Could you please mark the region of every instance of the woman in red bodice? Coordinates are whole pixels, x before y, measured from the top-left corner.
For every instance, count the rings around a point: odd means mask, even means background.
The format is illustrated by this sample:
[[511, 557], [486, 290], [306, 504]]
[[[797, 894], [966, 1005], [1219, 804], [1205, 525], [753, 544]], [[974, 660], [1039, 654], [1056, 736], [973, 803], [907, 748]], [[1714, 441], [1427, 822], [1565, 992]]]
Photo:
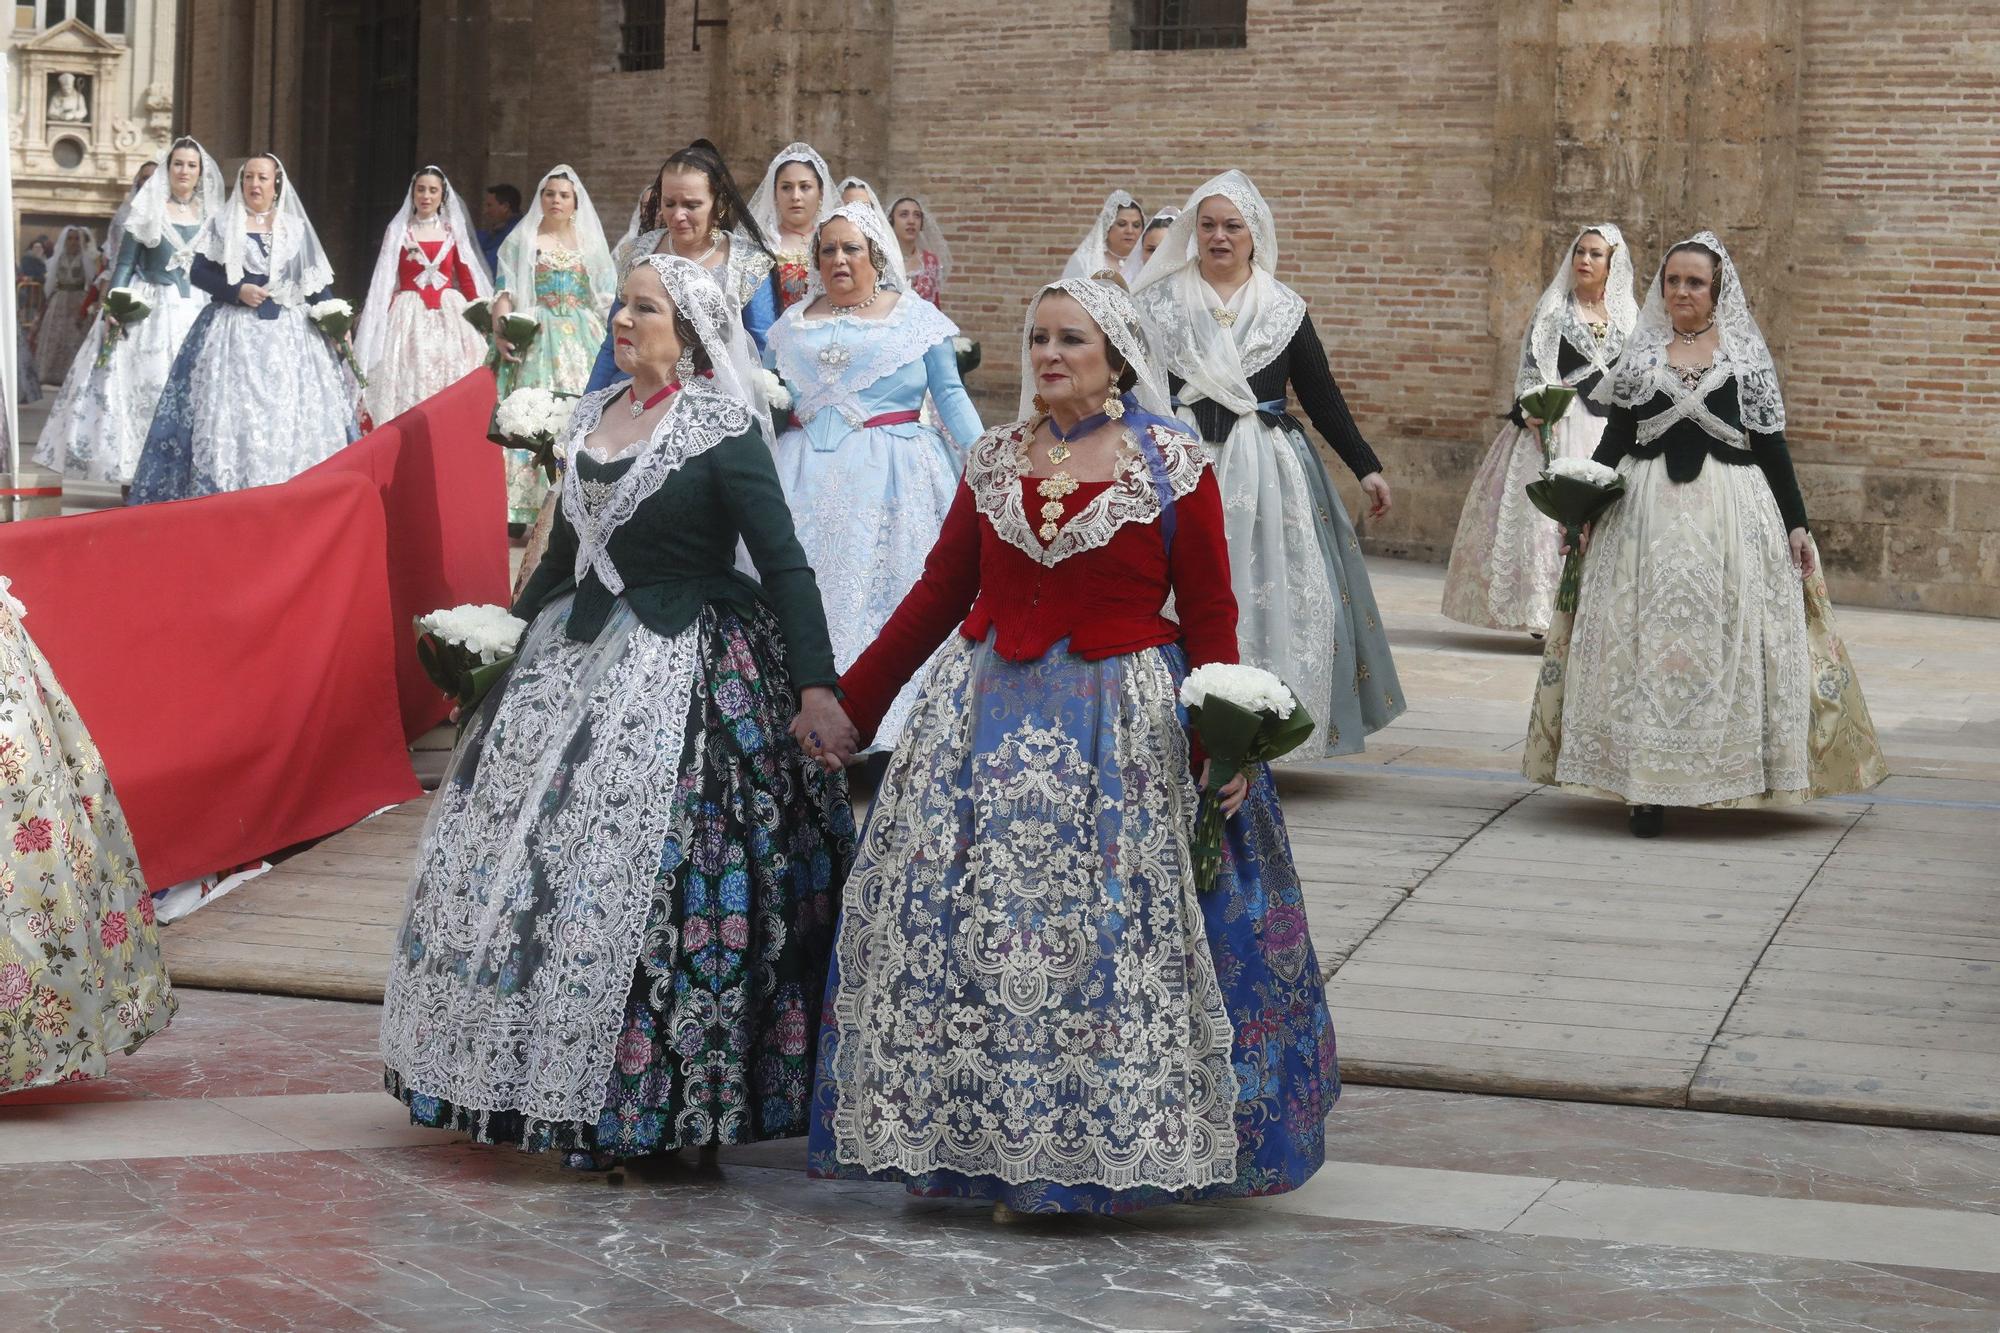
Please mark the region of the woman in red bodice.
[[491, 298], [493, 291], [465, 208], [440, 168], [427, 165], [414, 176], [404, 204], [387, 228], [355, 336], [356, 357], [367, 379], [366, 399], [369, 415], [377, 424], [390, 420], [469, 373], [483, 362], [487, 350], [482, 336], [463, 316], [471, 301]]
[[[1236, 659], [1236, 628], [1220, 499], [1202, 444], [1173, 420], [1129, 298], [1113, 283], [1074, 278], [1046, 287], [1028, 312], [1022, 371], [1035, 411], [979, 438], [925, 573], [869, 650], [841, 678], [846, 707], [864, 742], [904, 683], [928, 660], [929, 675], [883, 779], [847, 893], [824, 1009], [810, 1163], [815, 1176], [899, 1180], [915, 1193], [990, 1199], [1001, 1219], [1017, 1210], [1114, 1212], [1188, 1198], [1284, 1192], [1304, 1182], [1323, 1160], [1323, 1117], [1338, 1091], [1332, 1031], [1275, 788], [1263, 767], [1225, 788], [1229, 850], [1215, 889], [1197, 897], [1188, 852], [1197, 808], [1196, 766], [1177, 692], [1189, 666]], [[831, 764], [846, 756], [800, 725], [800, 740]]]

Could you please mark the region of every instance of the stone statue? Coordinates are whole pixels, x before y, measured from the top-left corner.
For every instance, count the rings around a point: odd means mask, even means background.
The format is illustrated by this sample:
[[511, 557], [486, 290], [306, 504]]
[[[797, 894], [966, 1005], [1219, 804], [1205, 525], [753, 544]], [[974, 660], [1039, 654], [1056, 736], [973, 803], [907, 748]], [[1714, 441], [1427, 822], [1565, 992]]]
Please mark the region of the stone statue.
[[66, 71], [54, 75], [56, 87], [50, 96], [47, 108], [47, 121], [66, 123], [82, 123], [90, 120], [90, 108], [86, 93], [79, 86], [78, 76]]

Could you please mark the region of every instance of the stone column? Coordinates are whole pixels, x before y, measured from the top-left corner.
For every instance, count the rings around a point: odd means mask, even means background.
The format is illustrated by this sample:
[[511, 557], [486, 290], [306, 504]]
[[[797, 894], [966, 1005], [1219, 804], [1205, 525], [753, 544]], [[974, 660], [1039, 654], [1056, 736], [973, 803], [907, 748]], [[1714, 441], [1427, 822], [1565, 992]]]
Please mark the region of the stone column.
[[[863, 175], [881, 190], [887, 165], [894, 8], [893, 0], [728, 0], [726, 29], [706, 31], [720, 34], [725, 50], [722, 73], [711, 86], [711, 116], [720, 146], [732, 163], [739, 163], [747, 189], [776, 150], [794, 139], [813, 143], [836, 173]], [[703, 0], [704, 17], [716, 0]]]

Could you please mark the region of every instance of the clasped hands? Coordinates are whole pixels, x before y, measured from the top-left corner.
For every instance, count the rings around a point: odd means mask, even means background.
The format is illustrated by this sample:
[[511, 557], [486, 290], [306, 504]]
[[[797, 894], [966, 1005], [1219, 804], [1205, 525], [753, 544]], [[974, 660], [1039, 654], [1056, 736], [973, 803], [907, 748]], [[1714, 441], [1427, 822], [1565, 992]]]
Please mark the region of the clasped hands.
[[830, 687], [819, 686], [802, 689], [800, 711], [790, 728], [791, 734], [810, 757], [829, 773], [840, 772], [859, 750], [860, 740], [858, 731]]

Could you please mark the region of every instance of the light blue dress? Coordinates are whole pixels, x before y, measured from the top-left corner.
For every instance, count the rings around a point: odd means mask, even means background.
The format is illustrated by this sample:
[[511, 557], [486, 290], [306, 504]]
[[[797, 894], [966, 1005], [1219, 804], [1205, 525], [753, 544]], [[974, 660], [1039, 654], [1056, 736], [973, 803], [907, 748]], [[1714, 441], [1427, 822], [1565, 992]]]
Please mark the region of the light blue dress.
[[[928, 392], [952, 438], [970, 443], [982, 434], [982, 425], [958, 374], [954, 324], [924, 299], [906, 291], [888, 316], [876, 320], [847, 315], [806, 319], [807, 301], [791, 307], [772, 327], [766, 357], [793, 395], [793, 428], [782, 432], [775, 448], [777, 466], [801, 543], [819, 581], [838, 668], [843, 671], [870, 645], [918, 577], [943, 525], [963, 466], [960, 452], [934, 427], [918, 419]], [[878, 730], [875, 749], [892, 749], [926, 676], [920, 671], [903, 691]]]

